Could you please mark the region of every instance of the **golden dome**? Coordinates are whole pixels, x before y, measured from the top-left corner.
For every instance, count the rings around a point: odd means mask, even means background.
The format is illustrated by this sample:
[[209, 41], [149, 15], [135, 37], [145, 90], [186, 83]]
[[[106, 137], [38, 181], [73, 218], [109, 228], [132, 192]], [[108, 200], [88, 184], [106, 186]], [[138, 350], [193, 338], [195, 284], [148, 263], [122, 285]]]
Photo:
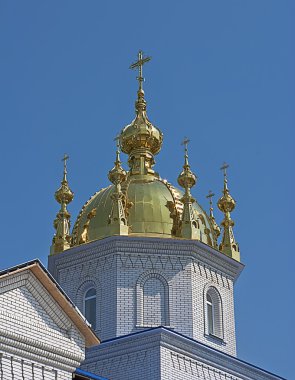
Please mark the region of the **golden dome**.
[[136, 150], [143, 148], [153, 154], [157, 154], [161, 148], [163, 139], [163, 135], [161, 131], [150, 122], [146, 113], [146, 102], [144, 98], [144, 91], [141, 89], [139, 89], [138, 94], [138, 98], [135, 104], [136, 112], [136, 116], [134, 120], [122, 130], [120, 137], [121, 149], [123, 153], [129, 154]]
[[[181, 201], [183, 195], [182, 191], [174, 187], [166, 181], [151, 175], [146, 176], [128, 176], [127, 180], [121, 184], [124, 197], [124, 205], [127, 211], [128, 224], [129, 228], [128, 236], [144, 236], [170, 238], [180, 238], [179, 228], [182, 217], [183, 205]], [[84, 227], [88, 222], [88, 242], [110, 236], [109, 229], [109, 217], [111, 213], [113, 205], [112, 195], [116, 187], [112, 185], [95, 193], [83, 207], [78, 217], [73, 230], [73, 241], [74, 245], [81, 243], [81, 237], [83, 233]], [[197, 202], [194, 202], [193, 208], [199, 228], [199, 239], [205, 243], [212, 245], [212, 227], [209, 218], [205, 212]], [[95, 214], [93, 217], [93, 210], [95, 210]]]

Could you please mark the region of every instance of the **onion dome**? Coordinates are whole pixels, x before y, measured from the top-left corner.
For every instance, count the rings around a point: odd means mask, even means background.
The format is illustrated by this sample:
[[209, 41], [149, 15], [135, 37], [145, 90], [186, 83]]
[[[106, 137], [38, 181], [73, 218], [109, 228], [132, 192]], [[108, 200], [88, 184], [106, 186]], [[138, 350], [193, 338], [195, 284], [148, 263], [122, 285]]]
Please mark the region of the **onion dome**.
[[219, 209], [224, 213], [224, 218], [220, 225], [223, 227], [223, 233], [222, 242], [220, 243], [219, 250], [228, 256], [233, 258], [238, 261], [240, 261], [240, 255], [238, 243], [235, 240], [233, 232], [234, 221], [231, 218], [230, 214], [235, 208], [236, 203], [230, 194], [227, 184], [227, 174], [226, 170], [230, 165], [224, 164], [221, 169], [224, 171], [224, 183], [223, 194], [221, 198], [219, 199], [217, 204]]
[[[109, 180], [113, 183], [118, 186], [119, 185], [126, 179], [126, 171], [122, 168], [120, 158], [119, 143], [117, 143], [116, 159], [114, 163], [115, 166], [109, 171], [108, 176]], [[116, 139], [117, 141], [119, 140], [117, 139]]]
[[179, 174], [178, 179], [178, 184], [189, 192], [192, 187], [196, 184], [197, 178], [195, 174], [191, 171], [190, 166], [188, 162], [188, 148], [187, 146], [190, 140], [189, 141], [186, 137], [181, 145], [185, 145], [185, 154], [184, 158], [185, 158], [183, 169], [183, 171]]
[[70, 248], [71, 244], [70, 225], [70, 214], [67, 210], [67, 205], [73, 200], [74, 194], [69, 187], [67, 179], [67, 167], [66, 163], [69, 157], [65, 154], [63, 159], [64, 163], [63, 178], [61, 182], [61, 186], [59, 188], [55, 193], [55, 198], [61, 206], [60, 210], [56, 216], [56, 218], [54, 221], [54, 227], [56, 232], [53, 238], [51, 249], [51, 254], [58, 253]]
[[135, 104], [136, 116], [134, 120], [122, 130], [120, 137], [121, 147], [122, 152], [130, 155], [134, 151], [142, 149], [149, 151], [151, 154], [156, 155], [160, 151], [162, 144], [163, 139], [163, 135], [161, 131], [149, 121], [146, 111], [146, 102], [144, 97], [144, 93], [143, 89], [139, 89], [137, 94], [138, 98]]

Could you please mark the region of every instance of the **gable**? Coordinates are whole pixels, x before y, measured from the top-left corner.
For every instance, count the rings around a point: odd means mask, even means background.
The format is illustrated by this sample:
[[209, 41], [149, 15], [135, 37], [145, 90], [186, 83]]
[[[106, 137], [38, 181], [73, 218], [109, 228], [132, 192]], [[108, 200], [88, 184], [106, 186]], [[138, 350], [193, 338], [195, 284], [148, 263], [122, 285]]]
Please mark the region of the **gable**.
[[61, 346], [62, 342], [70, 341], [73, 334], [76, 335], [78, 331], [73, 326], [69, 318], [48, 292], [32, 273], [28, 272], [16, 274], [0, 282], [0, 328], [1, 334], [10, 337], [20, 336], [30, 342], [33, 336], [34, 340], [46, 345]]

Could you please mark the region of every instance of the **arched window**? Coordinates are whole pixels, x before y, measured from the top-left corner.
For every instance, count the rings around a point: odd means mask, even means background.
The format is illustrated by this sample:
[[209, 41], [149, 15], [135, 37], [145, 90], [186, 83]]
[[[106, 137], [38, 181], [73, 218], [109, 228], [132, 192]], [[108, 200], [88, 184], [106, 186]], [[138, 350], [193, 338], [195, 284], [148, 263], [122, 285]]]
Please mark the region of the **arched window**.
[[94, 288], [90, 288], [85, 294], [84, 299], [84, 314], [86, 318], [91, 324], [93, 329], [95, 330], [96, 328], [96, 291]]
[[221, 339], [223, 339], [223, 322], [222, 307], [221, 298], [219, 293], [215, 287], [209, 287], [206, 293], [205, 298], [205, 306], [206, 328], [206, 332], [208, 335], [212, 335]]

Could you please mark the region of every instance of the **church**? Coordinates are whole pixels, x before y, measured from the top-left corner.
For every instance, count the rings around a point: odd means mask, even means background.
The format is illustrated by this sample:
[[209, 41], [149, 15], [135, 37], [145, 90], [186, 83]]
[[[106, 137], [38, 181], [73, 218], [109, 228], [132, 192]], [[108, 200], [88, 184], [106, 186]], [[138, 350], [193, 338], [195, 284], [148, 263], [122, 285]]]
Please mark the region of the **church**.
[[[6, 285], [1, 287], [0, 301], [7, 302], [13, 285], [15, 297], [23, 297], [23, 302], [35, 295], [29, 306], [32, 313], [44, 313], [56, 323], [46, 324], [48, 344], [52, 335], [52, 344], [58, 351], [59, 360], [64, 369], [62, 374], [56, 369], [49, 370], [54, 364], [53, 356], [44, 368], [31, 377], [23, 369], [28, 356], [18, 361], [19, 377], [13, 375], [12, 345], [0, 346], [0, 357], [6, 360], [7, 377], [4, 376], [4, 366], [0, 366], [0, 380], [19, 379], [75, 379], [144, 380], [192, 380], [196, 379], [217, 380], [273, 380], [282, 378], [237, 358], [234, 307], [234, 285], [244, 268], [240, 255], [240, 249], [234, 235], [234, 221], [231, 215], [237, 205], [228, 186], [227, 164], [223, 164], [223, 186], [217, 205], [224, 217], [220, 227], [215, 220], [213, 206], [213, 192], [208, 193], [210, 208], [208, 214], [190, 193], [198, 180], [189, 162], [189, 139], [184, 140], [184, 162], [177, 179], [179, 188], [164, 180], [156, 170], [155, 157], [160, 151], [163, 143], [163, 132], [149, 120], [143, 84], [143, 65], [151, 59], [140, 52], [137, 60], [130, 68], [138, 70], [138, 88], [135, 106], [135, 119], [122, 130], [118, 137], [114, 165], [108, 174], [110, 184], [96, 192], [83, 206], [71, 230], [68, 206], [74, 197], [68, 179], [66, 154], [61, 185], [54, 195], [61, 207], [54, 222], [55, 231], [48, 261], [48, 271], [36, 262], [0, 273]], [[121, 163], [121, 153], [128, 155], [128, 171], [124, 170]], [[54, 312], [47, 306], [55, 302]], [[26, 291], [19, 292], [25, 285]]]

